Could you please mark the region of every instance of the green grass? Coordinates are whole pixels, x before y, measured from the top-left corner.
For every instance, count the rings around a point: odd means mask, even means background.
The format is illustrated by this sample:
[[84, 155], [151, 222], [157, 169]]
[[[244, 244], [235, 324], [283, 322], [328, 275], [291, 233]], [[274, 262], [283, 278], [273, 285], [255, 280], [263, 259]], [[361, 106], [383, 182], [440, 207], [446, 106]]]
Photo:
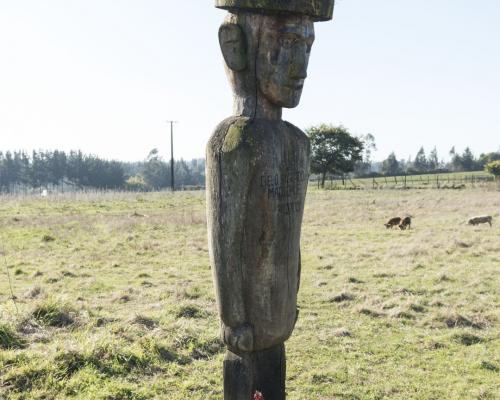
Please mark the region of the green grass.
[[15, 329], [8, 325], [4, 324], [0, 324], [0, 349], [8, 350], [15, 349], [19, 349], [24, 347], [24, 341], [20, 336], [15, 330]]
[[[5, 252], [19, 314], [13, 304], [2, 258], [0, 280], [0, 399], [36, 399], [221, 399], [223, 347], [218, 338], [218, 322], [208, 259], [203, 192], [167, 194], [71, 195], [46, 199], [1, 197], [0, 202], [0, 252]], [[499, 344], [500, 192], [493, 186], [466, 190], [360, 191], [309, 191], [302, 240], [303, 273], [299, 301], [302, 310], [294, 334], [287, 344], [288, 372], [287, 389], [290, 400], [367, 399], [497, 399], [499, 391], [500, 348]], [[391, 216], [413, 214], [411, 231], [388, 230], [382, 225]], [[494, 216], [493, 226], [467, 226], [469, 216], [488, 213]]]

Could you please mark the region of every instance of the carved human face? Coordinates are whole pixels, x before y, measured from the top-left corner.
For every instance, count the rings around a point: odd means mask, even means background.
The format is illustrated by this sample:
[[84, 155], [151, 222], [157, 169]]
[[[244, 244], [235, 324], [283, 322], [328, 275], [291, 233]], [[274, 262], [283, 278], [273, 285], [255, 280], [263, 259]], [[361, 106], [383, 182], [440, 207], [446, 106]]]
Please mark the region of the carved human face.
[[263, 24], [258, 48], [257, 61], [257, 72], [258, 88], [263, 96], [272, 104], [282, 107], [291, 108], [296, 107], [299, 103], [305, 79], [307, 75], [307, 69], [312, 45], [314, 41], [314, 25], [311, 18], [303, 16], [268, 16]]

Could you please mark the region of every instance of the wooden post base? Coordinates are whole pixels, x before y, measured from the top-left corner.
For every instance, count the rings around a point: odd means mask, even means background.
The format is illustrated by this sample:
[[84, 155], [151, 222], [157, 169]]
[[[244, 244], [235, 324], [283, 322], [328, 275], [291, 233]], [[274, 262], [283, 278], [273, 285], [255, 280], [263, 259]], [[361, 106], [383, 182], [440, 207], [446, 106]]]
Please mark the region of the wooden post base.
[[224, 400], [252, 400], [255, 392], [258, 391], [262, 393], [265, 400], [285, 400], [286, 396], [285, 391], [286, 367], [285, 348], [284, 343], [269, 349], [240, 356], [228, 351], [224, 361]]

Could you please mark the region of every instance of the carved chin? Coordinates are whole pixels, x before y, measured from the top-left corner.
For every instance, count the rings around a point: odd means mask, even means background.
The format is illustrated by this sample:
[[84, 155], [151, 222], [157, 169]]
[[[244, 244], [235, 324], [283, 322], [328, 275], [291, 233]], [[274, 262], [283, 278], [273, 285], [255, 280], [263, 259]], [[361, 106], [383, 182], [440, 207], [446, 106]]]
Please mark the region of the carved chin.
[[279, 88], [274, 88], [277, 90], [268, 90], [271, 88], [268, 87], [261, 91], [266, 99], [272, 104], [280, 107], [289, 108], [294, 108], [298, 106], [302, 93], [302, 87], [301, 89], [290, 87], [284, 86]]
[[280, 106], [286, 108], [293, 108], [297, 107], [300, 101], [302, 90], [293, 89], [289, 89], [289, 90], [283, 92], [278, 101]]

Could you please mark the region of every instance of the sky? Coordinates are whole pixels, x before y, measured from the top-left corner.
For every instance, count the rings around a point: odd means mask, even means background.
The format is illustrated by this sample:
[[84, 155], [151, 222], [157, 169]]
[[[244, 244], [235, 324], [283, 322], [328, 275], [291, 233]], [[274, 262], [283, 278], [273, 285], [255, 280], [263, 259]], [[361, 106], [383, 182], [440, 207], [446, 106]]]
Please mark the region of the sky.
[[[218, 28], [226, 13], [215, 8], [211, 0], [0, 0], [0, 150], [77, 149], [106, 158], [133, 161], [144, 160], [151, 149], [157, 148], [165, 158], [170, 158], [170, 128], [166, 120], [176, 120], [174, 135], [175, 157], [187, 159], [204, 157], [206, 143], [217, 123], [232, 114], [232, 94], [226, 78], [217, 39]], [[428, 153], [435, 145], [441, 158], [447, 158], [452, 145], [460, 152], [468, 145], [476, 155], [500, 149], [500, 0], [336, 0], [334, 21], [315, 24], [316, 37], [301, 103], [295, 110], [284, 110], [284, 118], [303, 129], [322, 123], [342, 124], [354, 135], [374, 134], [378, 149], [373, 158], [381, 161], [393, 150], [399, 158], [413, 157], [422, 145]]]

